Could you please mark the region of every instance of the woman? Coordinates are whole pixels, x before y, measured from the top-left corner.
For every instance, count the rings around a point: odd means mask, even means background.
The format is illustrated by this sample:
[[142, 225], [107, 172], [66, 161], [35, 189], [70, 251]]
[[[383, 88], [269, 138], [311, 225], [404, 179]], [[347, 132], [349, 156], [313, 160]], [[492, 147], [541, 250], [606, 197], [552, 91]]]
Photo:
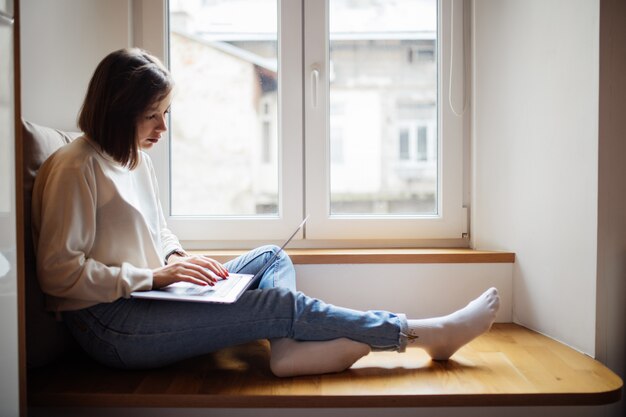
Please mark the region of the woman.
[[167, 129], [166, 119], [172, 97], [173, 82], [167, 69], [154, 57], [139, 49], [124, 49], [109, 54], [98, 66], [91, 80], [79, 117], [79, 125], [85, 134], [59, 150], [44, 163], [37, 177], [33, 195], [33, 224], [40, 284], [47, 296], [49, 309], [60, 313], [75, 338], [88, 354], [106, 365], [122, 368], [143, 368], [156, 367], [255, 339], [271, 339], [271, 370], [279, 376], [334, 372], [344, 370], [372, 349], [404, 351], [407, 346], [424, 348], [434, 360], [446, 360], [462, 346], [490, 328], [499, 306], [498, 292], [492, 288], [460, 310], [448, 316], [421, 320], [408, 320], [403, 315], [379, 311], [361, 312], [333, 306], [295, 291], [295, 273], [290, 258], [283, 252], [264, 273], [257, 288], [245, 292], [237, 303], [229, 305], [145, 300], [130, 298], [130, 292], [161, 288], [180, 280], [204, 286], [229, 277], [229, 272], [254, 274], [279, 249], [274, 246], [261, 247], [223, 265], [205, 256], [189, 256], [166, 226], [159, 201], [157, 183], [150, 158], [143, 151], [154, 146]]

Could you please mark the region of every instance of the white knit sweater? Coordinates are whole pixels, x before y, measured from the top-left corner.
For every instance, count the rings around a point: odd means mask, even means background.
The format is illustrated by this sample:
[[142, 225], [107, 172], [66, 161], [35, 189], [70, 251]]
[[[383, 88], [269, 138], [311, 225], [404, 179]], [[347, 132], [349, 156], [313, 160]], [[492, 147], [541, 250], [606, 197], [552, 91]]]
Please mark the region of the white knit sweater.
[[150, 289], [152, 285], [152, 269], [163, 266], [165, 255], [175, 249], [180, 249], [180, 242], [167, 228], [158, 197], [158, 187], [152, 164], [148, 155], [142, 152], [140, 164], [133, 171], [123, 167], [106, 154], [92, 141], [85, 137], [81, 137], [57, 151], [43, 164], [37, 176], [33, 192], [33, 232], [37, 262], [37, 273], [42, 290], [48, 295], [48, 310], [59, 311], [82, 309], [102, 302], [110, 302], [122, 297], [129, 297], [132, 291]]

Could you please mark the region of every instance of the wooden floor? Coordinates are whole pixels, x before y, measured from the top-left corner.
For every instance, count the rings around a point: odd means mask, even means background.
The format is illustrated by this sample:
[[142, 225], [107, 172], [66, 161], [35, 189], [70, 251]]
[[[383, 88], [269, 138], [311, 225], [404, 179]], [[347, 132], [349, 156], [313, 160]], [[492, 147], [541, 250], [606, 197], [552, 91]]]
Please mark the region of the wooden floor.
[[349, 370], [339, 374], [281, 379], [273, 376], [268, 368], [269, 348], [267, 342], [257, 342], [232, 348], [162, 369], [147, 371], [120, 371], [108, 369], [83, 358], [30, 372], [28, 376], [28, 404], [37, 406], [196, 407], [406, 407], [439, 406], [530, 405], [565, 405], [602, 404], [617, 401], [620, 397], [622, 382], [615, 374], [596, 361], [546, 337], [514, 324], [500, 324], [458, 352], [448, 362], [433, 362], [419, 349], [409, 349], [406, 353], [380, 352], [370, 354], [359, 361]]

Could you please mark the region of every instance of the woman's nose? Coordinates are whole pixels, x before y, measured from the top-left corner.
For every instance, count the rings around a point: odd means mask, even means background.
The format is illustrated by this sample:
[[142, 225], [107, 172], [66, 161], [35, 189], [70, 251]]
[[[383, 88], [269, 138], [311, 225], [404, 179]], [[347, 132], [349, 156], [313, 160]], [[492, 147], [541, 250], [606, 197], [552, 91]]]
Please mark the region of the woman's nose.
[[159, 123], [157, 127], [157, 130], [162, 132], [167, 131], [167, 125], [166, 116], [164, 115], [159, 118]]

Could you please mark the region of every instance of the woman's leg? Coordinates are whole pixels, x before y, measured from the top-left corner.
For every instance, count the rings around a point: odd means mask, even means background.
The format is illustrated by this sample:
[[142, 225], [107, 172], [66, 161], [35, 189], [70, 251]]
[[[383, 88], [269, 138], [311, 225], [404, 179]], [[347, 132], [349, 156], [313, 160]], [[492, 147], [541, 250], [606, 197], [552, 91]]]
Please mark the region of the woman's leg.
[[[295, 274], [292, 263], [284, 253], [266, 272], [258, 285], [263, 289], [247, 291], [237, 303], [228, 305], [124, 299], [78, 311], [64, 313], [68, 326], [84, 349], [98, 360], [111, 366], [125, 368], [156, 367], [244, 342], [266, 338], [272, 340], [272, 370], [280, 376], [338, 371], [346, 368], [371, 349], [403, 351], [407, 344], [425, 349], [435, 359], [447, 359], [460, 347], [488, 329], [494, 320], [499, 304], [497, 290], [490, 289], [464, 308], [448, 316], [432, 319], [406, 321], [403, 315], [375, 311], [361, 312], [333, 306], [285, 288], [272, 288], [282, 284], [289, 288], [295, 287]], [[255, 273], [274, 252], [277, 247], [263, 247], [249, 253], [228, 264], [232, 272]], [[278, 341], [286, 338], [302, 341], [323, 341], [302, 343], [291, 341]]]
[[[342, 338], [325, 341], [298, 341], [287, 338], [270, 338], [271, 352], [270, 366], [274, 374], [278, 376], [310, 375], [323, 373], [340, 372], [350, 367], [356, 361], [370, 352], [370, 346], [347, 338]], [[262, 289], [280, 287], [296, 290], [296, 279], [294, 267], [288, 255], [281, 251], [274, 262], [264, 273], [258, 285]], [[268, 245], [253, 250], [225, 264], [226, 268], [232, 272], [256, 274], [274, 254], [280, 250], [278, 246]]]
[[226, 347], [259, 339], [274, 339], [287, 338], [306, 341], [323, 341], [344, 338], [349, 338], [380, 350], [403, 350], [407, 340], [407, 322], [403, 316], [381, 311], [362, 312], [333, 306], [285, 288], [246, 291], [237, 303], [224, 305], [207, 303], [173, 302], [158, 300], [121, 299], [109, 304], [102, 304], [75, 312], [65, 312], [64, 316], [70, 328], [83, 348], [97, 359], [111, 366], [126, 368], [145, 368], [161, 366], [187, 358], [200, 355]]
[[371, 349], [369, 345], [346, 338], [341, 338], [325, 341], [297, 341], [287, 338], [269, 340], [271, 344], [271, 350], [270, 367], [274, 375], [282, 377], [331, 373], [341, 372], [351, 367], [357, 360], [370, 353]]
[[[280, 252], [269, 268], [264, 273], [259, 282], [255, 287], [261, 289], [281, 287], [296, 291], [296, 276], [292, 261], [285, 252], [281, 251]], [[279, 252], [280, 248], [274, 245], [266, 245], [252, 250], [224, 264], [227, 270], [233, 273], [256, 274], [276, 252]]]

